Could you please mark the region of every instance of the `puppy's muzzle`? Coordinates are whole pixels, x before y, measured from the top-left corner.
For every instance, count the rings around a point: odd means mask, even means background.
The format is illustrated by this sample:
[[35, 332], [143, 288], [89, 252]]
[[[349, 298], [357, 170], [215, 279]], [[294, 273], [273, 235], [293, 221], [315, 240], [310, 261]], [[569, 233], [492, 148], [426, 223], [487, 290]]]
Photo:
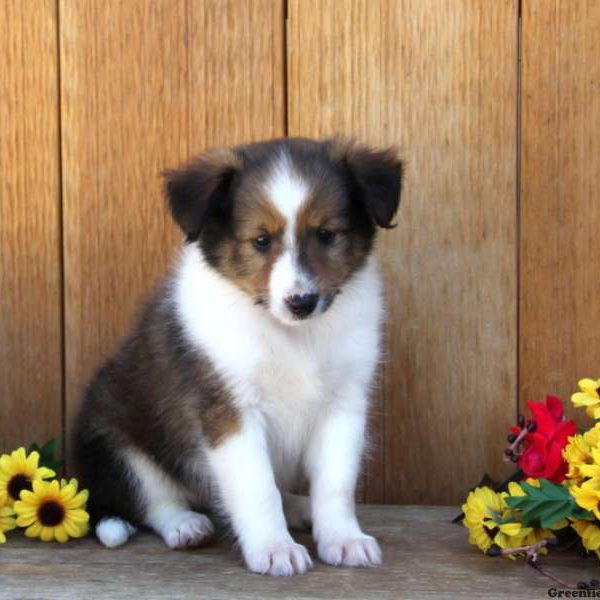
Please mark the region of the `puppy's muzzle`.
[[286, 304], [291, 313], [298, 319], [306, 319], [315, 309], [319, 299], [319, 295], [314, 293], [310, 293], [308, 294], [294, 294], [286, 299]]

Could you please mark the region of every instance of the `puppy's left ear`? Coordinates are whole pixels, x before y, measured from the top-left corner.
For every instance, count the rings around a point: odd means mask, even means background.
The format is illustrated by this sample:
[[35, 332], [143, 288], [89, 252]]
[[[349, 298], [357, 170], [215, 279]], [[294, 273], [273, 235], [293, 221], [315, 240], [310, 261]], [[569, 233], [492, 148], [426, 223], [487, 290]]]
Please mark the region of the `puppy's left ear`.
[[403, 166], [396, 149], [392, 148], [381, 150], [377, 150], [364, 146], [358, 145], [351, 141], [340, 139], [329, 140], [330, 154], [333, 160], [341, 163], [345, 168], [350, 178], [353, 190], [355, 194], [375, 223], [381, 228], [392, 228], [396, 226], [392, 222], [398, 208], [401, 194], [403, 175]]
[[209, 217], [225, 214], [230, 205], [230, 187], [236, 172], [241, 166], [241, 158], [231, 149], [215, 149], [200, 156], [193, 162], [180, 170], [170, 170], [163, 173], [165, 180], [165, 191], [172, 216], [185, 234], [188, 242], [197, 240]]

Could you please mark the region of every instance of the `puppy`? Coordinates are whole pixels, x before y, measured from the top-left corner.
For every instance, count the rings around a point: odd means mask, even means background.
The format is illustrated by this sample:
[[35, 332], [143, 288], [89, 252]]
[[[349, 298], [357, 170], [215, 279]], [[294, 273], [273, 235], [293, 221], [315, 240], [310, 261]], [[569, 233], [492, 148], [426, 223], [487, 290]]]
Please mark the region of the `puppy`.
[[[207, 152], [183, 169], [166, 172], [166, 194], [172, 214], [187, 239], [178, 261], [143, 310], [135, 329], [87, 387], [76, 424], [74, 447], [82, 483], [90, 489], [90, 508], [99, 540], [109, 547], [120, 545], [141, 525], [152, 528], [172, 549], [202, 545], [213, 535], [214, 525], [205, 512], [225, 515], [236, 537], [249, 571], [272, 575], [303, 573], [313, 565], [305, 547], [296, 543], [287, 529], [311, 524], [319, 559], [332, 565], [369, 566], [381, 564], [382, 556], [376, 539], [362, 532], [355, 514], [354, 495], [363, 450], [370, 386], [378, 358], [382, 313], [382, 285], [372, 252], [377, 227], [391, 228], [400, 198], [402, 168], [394, 150], [377, 151], [338, 139], [319, 141], [298, 138], [277, 140]], [[297, 495], [305, 488], [311, 496]]]

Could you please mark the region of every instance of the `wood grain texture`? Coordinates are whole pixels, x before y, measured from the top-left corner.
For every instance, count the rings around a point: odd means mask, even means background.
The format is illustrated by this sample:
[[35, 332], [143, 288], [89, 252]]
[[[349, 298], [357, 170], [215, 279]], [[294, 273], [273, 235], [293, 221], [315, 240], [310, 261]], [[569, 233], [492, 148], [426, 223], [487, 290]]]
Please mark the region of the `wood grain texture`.
[[387, 357], [383, 369], [383, 390], [374, 415], [375, 446], [366, 481], [368, 501], [435, 503], [459, 501], [485, 470], [500, 474], [502, 441], [516, 410], [516, 85], [517, 1], [486, 2], [399, 0], [290, 0], [288, 15], [288, 110], [290, 135], [324, 136], [336, 133], [350, 134], [375, 145], [400, 145], [406, 158], [407, 178], [396, 230], [382, 235], [379, 252], [388, 287]]
[[52, 0], [3, 0], [0, 4], [0, 216], [0, 451], [36, 440], [40, 442], [61, 434], [62, 408], [61, 274], [60, 265], [60, 211], [58, 105], [58, 66], [56, 6]]
[[[2, 549], [0, 599], [29, 598], [58, 598], [65, 600], [86, 598], [114, 600], [137, 597], [149, 600], [160, 599], [209, 598], [217, 600], [277, 600], [281, 598], [331, 600], [416, 600], [462, 598], [491, 600], [544, 598], [555, 584], [520, 561], [489, 559], [468, 543], [466, 530], [461, 526], [449, 523], [458, 510], [453, 508], [370, 506], [359, 509], [359, 516], [366, 530], [380, 540], [384, 553], [384, 565], [376, 569], [335, 568], [316, 561], [313, 569], [303, 576], [275, 578], [248, 574], [229, 541], [197, 550], [175, 551], [168, 549], [157, 536], [147, 533], [139, 534], [125, 546], [117, 549], [105, 549], [92, 537], [63, 544], [44, 544], [15, 532]], [[597, 562], [593, 559], [584, 560], [572, 552], [557, 552], [541, 560], [552, 574], [571, 583], [597, 578]], [[314, 558], [315, 552], [308, 534], [297, 535], [298, 541], [307, 545]]]
[[[522, 16], [521, 230], [520, 339], [520, 395], [522, 404], [527, 399], [540, 399], [550, 392], [567, 400], [577, 388], [577, 381], [583, 377], [598, 377], [600, 372], [600, 347], [598, 340], [600, 317], [600, 296], [596, 290], [600, 278], [600, 253], [597, 248], [600, 222], [600, 3], [591, 0], [575, 2], [563, 1], [524, 0]], [[581, 424], [590, 424], [585, 414], [569, 409], [569, 415], [578, 415]]]
[[66, 323], [66, 392], [69, 417], [75, 411], [81, 386], [128, 328], [137, 305], [172, 259], [181, 237], [167, 215], [158, 174], [167, 167], [173, 167], [209, 146], [284, 135], [283, 56], [283, 6], [280, 1], [156, 0], [151, 2], [111, 0], [99, 1], [60, 2], [60, 30], [62, 89]]

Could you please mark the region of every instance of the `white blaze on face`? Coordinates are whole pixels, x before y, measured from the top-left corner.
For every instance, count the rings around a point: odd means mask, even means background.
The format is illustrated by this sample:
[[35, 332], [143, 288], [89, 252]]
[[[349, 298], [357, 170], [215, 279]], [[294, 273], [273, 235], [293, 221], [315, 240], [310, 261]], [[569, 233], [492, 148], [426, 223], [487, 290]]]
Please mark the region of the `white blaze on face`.
[[298, 263], [298, 242], [296, 234], [296, 227], [297, 215], [308, 197], [309, 191], [309, 186], [294, 169], [287, 155], [282, 154], [279, 158], [269, 180], [267, 190], [271, 201], [277, 209], [286, 220], [282, 253], [274, 264], [271, 272], [269, 284], [270, 292], [270, 309], [277, 318], [288, 324], [297, 323], [288, 309], [285, 302], [287, 298], [295, 294], [308, 294], [316, 291], [314, 284], [308, 274], [303, 271]]

